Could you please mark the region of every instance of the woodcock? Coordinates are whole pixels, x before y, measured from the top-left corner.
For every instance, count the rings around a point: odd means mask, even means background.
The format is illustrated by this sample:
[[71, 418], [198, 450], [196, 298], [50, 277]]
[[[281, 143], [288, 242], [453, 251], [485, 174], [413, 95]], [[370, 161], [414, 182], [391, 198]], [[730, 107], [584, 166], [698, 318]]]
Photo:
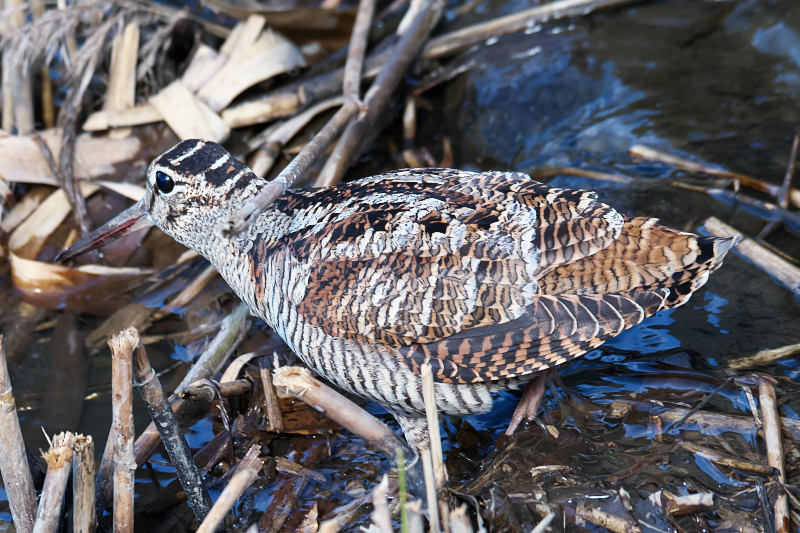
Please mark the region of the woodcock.
[[220, 230], [224, 221], [259, 192], [266, 183], [216, 143], [188, 139], [154, 160], [148, 170], [145, 198], [62, 254], [62, 261], [135, 230], [153, 225], [209, 260], [253, 313], [263, 318], [310, 367], [339, 387], [382, 405], [396, 417], [410, 443], [418, 448], [428, 446], [420, 372], [423, 363], [432, 364], [438, 410], [449, 415], [484, 413], [492, 408], [491, 392], [535, 383], [527, 388], [515, 419], [534, 416], [543, 392], [544, 372], [583, 354], [662, 309], [680, 306], [707, 280], [737, 240], [697, 236], [658, 225], [656, 219], [624, 217], [591, 192], [555, 188], [518, 173], [423, 169], [401, 170], [326, 188], [291, 190], [267, 209], [246, 232], [227, 238]]

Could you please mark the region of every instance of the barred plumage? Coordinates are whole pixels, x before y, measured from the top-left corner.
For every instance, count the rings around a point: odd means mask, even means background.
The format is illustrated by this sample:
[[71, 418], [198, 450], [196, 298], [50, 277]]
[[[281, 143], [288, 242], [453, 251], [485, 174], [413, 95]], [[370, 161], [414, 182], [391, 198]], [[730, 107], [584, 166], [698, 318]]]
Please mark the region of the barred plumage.
[[[264, 213], [247, 232], [232, 238], [222, 236], [216, 227], [260, 190], [264, 183], [216, 143], [187, 140], [154, 161], [148, 172], [148, 188], [144, 203], [150, 220], [171, 236], [209, 259], [251, 309], [265, 320], [311, 368], [343, 388], [378, 402], [396, 415], [412, 444], [425, 446], [420, 365], [430, 363], [434, 370], [438, 408], [451, 415], [484, 412], [491, 408], [490, 391], [526, 383], [539, 372], [574, 359], [663, 308], [682, 305], [719, 265], [736, 240], [701, 237], [659, 226], [655, 219], [623, 217], [591, 192], [554, 188], [518, 173], [491, 172], [477, 173], [446, 169], [401, 170], [323, 189], [289, 191]], [[175, 189], [164, 195], [154, 183], [157, 172], [173, 180]]]

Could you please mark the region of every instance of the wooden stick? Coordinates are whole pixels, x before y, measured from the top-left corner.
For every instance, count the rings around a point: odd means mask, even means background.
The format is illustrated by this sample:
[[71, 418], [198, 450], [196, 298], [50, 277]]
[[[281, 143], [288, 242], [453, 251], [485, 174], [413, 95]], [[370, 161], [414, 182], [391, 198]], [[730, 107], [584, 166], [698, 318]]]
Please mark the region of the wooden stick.
[[[629, 149], [629, 154], [634, 157], [662, 162], [690, 172], [710, 175], [726, 179], [736, 179], [743, 185], [777, 197], [781, 188], [746, 175], [719, 169], [706, 164], [688, 160], [641, 145], [635, 145]], [[795, 206], [800, 207], [800, 190], [790, 189], [789, 198]]]
[[222, 521], [230, 509], [249, 486], [255, 481], [262, 466], [259, 456], [261, 447], [255, 443], [237, 466], [236, 471], [218, 499], [198, 529], [196, 533], [212, 533]]
[[360, 0], [358, 12], [351, 39], [345, 71], [349, 89], [352, 93], [355, 84], [355, 99], [351, 96], [323, 128], [276, 178], [269, 183], [249, 202], [238, 212], [233, 214], [224, 225], [223, 232], [229, 235], [236, 235], [251, 225], [264, 209], [285, 193], [298, 179], [302, 174], [325, 150], [344, 128], [356, 115], [360, 109], [357, 98], [364, 51], [374, 8], [374, 0]]
[[48, 467], [33, 531], [33, 533], [53, 533], [57, 531], [62, 512], [63, 502], [70, 473], [73, 451], [74, 435], [68, 432], [56, 435], [53, 439], [51, 449], [43, 455]]
[[434, 383], [430, 363], [425, 363], [421, 367], [422, 390], [429, 432], [429, 436], [433, 465], [437, 491], [443, 489], [447, 477], [444, 464], [438, 415], [438, 409], [436, 404]]
[[202, 523], [208, 514], [211, 506], [211, 500], [201, 475], [171, 407], [158, 379], [150, 364], [138, 333], [133, 327], [122, 333], [135, 348], [133, 358], [133, 370], [137, 387], [148, 408], [149, 413], [160, 435], [162, 441], [198, 522]]
[[800, 353], [800, 344], [795, 344], [773, 349], [760, 351], [751, 356], [736, 359], [728, 363], [728, 367], [732, 370], [740, 370], [768, 365], [773, 363], [781, 359]]
[[[769, 465], [777, 470], [779, 482], [782, 488], [786, 482], [783, 453], [782, 439], [780, 427], [780, 419], [777, 409], [777, 402], [774, 388], [769, 382], [762, 382], [759, 386], [759, 398], [761, 406], [763, 425], [763, 432], [767, 453], [767, 461]], [[776, 533], [789, 533], [791, 525], [788, 504], [788, 496], [783, 492], [776, 500], [774, 507]]]
[[430, 40], [423, 50], [423, 56], [427, 59], [442, 57], [485, 41], [491, 37], [523, 30], [541, 22], [579, 15], [584, 15], [597, 9], [612, 7], [628, 4], [634, 0], [560, 0], [514, 13], [485, 22], [473, 25]]
[[114, 445], [113, 527], [114, 533], [133, 533], [134, 476], [136, 468], [134, 452], [134, 431], [132, 405], [133, 401], [132, 390], [133, 383], [132, 370], [132, 354], [138, 339], [132, 337], [125, 331], [109, 340], [109, 344], [112, 354], [112, 424], [114, 428]]
[[73, 473], [73, 533], [94, 533], [97, 527], [95, 501], [95, 473], [94, 444], [91, 436], [76, 435], [73, 447], [72, 469]]
[[314, 184], [318, 188], [338, 183], [361, 151], [368, 135], [381, 115], [384, 114], [391, 97], [412, 61], [418, 56], [420, 50], [443, 12], [443, 0], [426, 0], [419, 13], [412, 24], [400, 39], [386, 65], [371, 86], [365, 98], [367, 109], [366, 115], [348, 126]]
[[396, 449], [402, 448], [407, 459], [406, 470], [410, 488], [421, 489], [423, 481], [420, 463], [417, 459], [417, 455], [404, 440], [399, 437], [379, 420], [343, 396], [312, 377], [307, 369], [299, 367], [282, 367], [275, 370], [273, 377], [275, 386], [279, 392], [283, 390], [313, 407], [380, 450], [392, 463], [396, 463]]
[[262, 387], [264, 392], [265, 412], [266, 410], [270, 431], [281, 433], [284, 429], [284, 424], [282, 414], [273, 383], [271, 369], [261, 366], [259, 370], [262, 382]]
[[[745, 237], [738, 244], [734, 250], [741, 255], [769, 274], [777, 281], [800, 297], [800, 270], [753, 240]], [[738, 231], [714, 217], [710, 217], [705, 221], [703, 226], [708, 233], [720, 237], [731, 237], [739, 234]]]
[[2, 335], [0, 335], [0, 468], [15, 528], [19, 533], [29, 533], [33, 531], [37, 505], [36, 495], [26, 457], [26, 451], [20, 427], [5, 354]]

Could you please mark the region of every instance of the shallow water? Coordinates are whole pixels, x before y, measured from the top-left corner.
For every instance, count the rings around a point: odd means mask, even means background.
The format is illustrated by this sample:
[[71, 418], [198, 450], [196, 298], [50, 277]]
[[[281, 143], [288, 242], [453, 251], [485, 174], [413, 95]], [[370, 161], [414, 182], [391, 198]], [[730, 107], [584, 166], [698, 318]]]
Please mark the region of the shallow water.
[[[794, 0], [688, 1], [647, 2], [562, 23], [548, 23], [467, 52], [453, 61], [472, 65], [468, 71], [422, 95], [433, 107], [422, 112], [417, 143], [439, 155], [442, 137], [451, 138], [457, 167], [467, 170], [487, 169], [532, 172], [551, 167], [574, 166], [638, 178], [630, 185], [563, 176], [550, 180], [556, 186], [595, 189], [603, 200], [627, 215], [660, 217], [662, 224], [694, 232], [706, 217], [714, 215], [752, 236], [760, 232], [763, 221], [703, 194], [673, 187], [668, 182], [687, 175], [666, 165], [631, 160], [626, 150], [638, 142], [664, 151], [717, 164], [780, 185], [794, 133], [800, 122], [800, 13]], [[614, 399], [640, 400], [692, 407], [723, 381], [728, 360], [800, 341], [800, 304], [791, 293], [741, 258], [730, 253], [724, 265], [684, 307], [660, 313], [560, 370], [572, 399], [562, 391], [545, 397], [549, 417], [560, 416], [558, 440], [532, 424], [515, 440], [517, 459], [528, 465], [559, 461], [585, 476], [607, 476], [635, 464], [653, 437], [645, 416], [631, 413], [619, 421], [601, 413]], [[14, 370], [14, 387], [27, 444], [33, 450], [47, 446], [41, 428], [51, 434], [65, 428], [94, 435], [99, 456], [111, 421], [109, 350], [105, 349], [84, 361], [86, 372], [76, 374], [88, 384], [81, 415], [61, 428], [62, 419], [42, 410], [41, 394], [59, 384], [51, 369], [66, 345], [58, 332], [88, 334], [100, 319], [82, 315], [62, 319], [63, 328], [31, 333], [29, 349]], [[444, 421], [451, 476], [467, 485], [507, 425], [520, 393], [497, 393], [495, 409], [489, 414]], [[653, 465], [625, 481], [626, 488], [644, 498], [655, 487], [703, 487], [729, 494], [743, 486], [741, 477], [728, 475], [709, 463], [685, 454], [670, 462], [670, 470]], [[160, 329], [168, 333], [219, 320], [232, 303], [222, 281], [205, 289], [181, 320], [167, 319]], [[358, 441], [343, 434], [334, 442], [333, 455], [354, 444], [356, 452], [332, 459], [322, 467], [328, 476], [341, 477], [341, 462], [363, 473], [368, 488], [388, 467], [385, 461], [358, 448]], [[798, 418], [800, 398], [791, 383], [800, 381], [800, 358], [789, 358], [760, 370], [787, 381], [780, 384], [783, 417]], [[157, 371], [191, 359], [201, 351], [203, 340], [186, 346], [163, 340], [147, 348]], [[457, 20], [458, 26], [529, 7], [529, 2], [486, 0]], [[749, 407], [741, 389], [732, 385], [708, 404], [712, 411], [749, 416]], [[186, 436], [193, 450], [202, 447], [219, 430], [217, 416], [197, 413]], [[400, 134], [386, 134], [363, 158], [354, 175], [386, 167], [386, 139], [398, 141]], [[151, 477], [142, 469], [137, 477], [137, 494], [142, 504], [157, 500]], [[327, 487], [316, 485], [306, 499], [327, 497], [347, 502], [338, 481]], [[770, 241], [797, 256], [800, 240], [781, 230]], [[501, 487], [507, 495], [524, 492], [530, 482], [511, 474]], [[176, 386], [188, 366], [184, 362], [161, 377], [167, 389]], [[728, 438], [736, 450], [759, 445], [754, 432]], [[3, 282], [3, 320], [15, 320], [8, 279]], [[529, 531], [530, 521], [517, 509], [504, 519], [514, 529]], [[162, 487], [175, 480], [172, 468], [155, 463], [152, 468]], [[136, 426], [140, 432], [150, 420], [136, 397]], [[258, 513], [270, 503], [268, 493], [260, 492], [253, 502]], [[703, 440], [698, 428], [686, 426], [682, 437]], [[0, 500], [0, 524], [9, 519], [5, 503]], [[145, 301], [156, 306], [165, 299], [157, 293]], [[477, 440], [469, 440], [470, 427], [475, 428]]]

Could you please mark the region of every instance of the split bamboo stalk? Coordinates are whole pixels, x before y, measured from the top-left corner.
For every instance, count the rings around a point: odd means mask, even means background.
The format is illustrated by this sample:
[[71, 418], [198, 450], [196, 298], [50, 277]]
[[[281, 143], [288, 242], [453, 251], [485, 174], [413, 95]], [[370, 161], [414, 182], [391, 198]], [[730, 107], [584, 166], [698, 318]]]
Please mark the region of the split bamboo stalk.
[[53, 533], [57, 531], [62, 512], [63, 502], [70, 473], [73, 451], [74, 435], [68, 432], [56, 435], [53, 439], [51, 449], [43, 455], [48, 467], [33, 531], [35, 533]]
[[91, 436], [77, 435], [74, 442], [72, 463], [73, 477], [73, 533], [95, 533], [97, 525], [95, 503], [95, 475], [94, 444]]
[[284, 424], [282, 414], [276, 394], [272, 378], [272, 374], [271, 369], [260, 366], [260, 373], [265, 399], [265, 408], [269, 424], [269, 430], [280, 433], [284, 430]]
[[259, 456], [261, 447], [254, 443], [241, 462], [237, 464], [236, 471], [218, 499], [198, 529], [196, 533], [212, 533], [222, 521], [227, 513], [247, 488], [251, 486], [257, 478], [262, 466]]
[[[744, 237], [738, 244], [735, 251], [769, 274], [776, 280], [790, 290], [796, 295], [800, 297], [800, 270], [788, 262], [751, 239]], [[705, 230], [712, 235], [720, 237], [730, 237], [740, 234], [735, 229], [714, 217], [709, 217], [704, 224]]]
[[26, 458], [26, 452], [17, 414], [3, 343], [3, 338], [0, 334], [0, 467], [15, 528], [18, 533], [29, 533], [33, 532], [37, 503], [31, 475]]
[[324, 127], [303, 149], [279, 175], [273, 180], [239, 211], [233, 214], [229, 220], [224, 223], [223, 230], [226, 234], [238, 234], [246, 228], [272, 203], [286, 192], [299, 178], [308, 167], [317, 159], [358, 113], [361, 107], [358, 97], [358, 92], [367, 38], [373, 17], [375, 0], [360, 0], [359, 6], [353, 31], [344, 72], [344, 86], [351, 92], [346, 92], [344, 104]]
[[161, 385], [149, 362], [144, 347], [135, 328], [131, 328], [123, 333], [134, 347], [133, 368], [136, 384], [145, 402], [174, 468], [199, 524], [203, 522], [211, 507], [211, 500], [189, 447]]
[[777, 402], [774, 388], [770, 383], [762, 382], [759, 386], [759, 398], [761, 406], [763, 425], [763, 434], [766, 446], [768, 464], [778, 470], [778, 478], [782, 491], [774, 503], [775, 527], [775, 533], [789, 533], [791, 525], [788, 504], [788, 499], [784, 486], [786, 482], [780, 421], [777, 409]]
[[112, 422], [114, 436], [113, 515], [113, 533], [133, 533], [134, 489], [134, 477], [136, 465], [133, 447], [134, 442], [133, 405], [132, 388], [133, 384], [132, 365], [132, 357], [136, 339], [131, 338], [125, 331], [109, 340], [109, 344], [112, 354]]

